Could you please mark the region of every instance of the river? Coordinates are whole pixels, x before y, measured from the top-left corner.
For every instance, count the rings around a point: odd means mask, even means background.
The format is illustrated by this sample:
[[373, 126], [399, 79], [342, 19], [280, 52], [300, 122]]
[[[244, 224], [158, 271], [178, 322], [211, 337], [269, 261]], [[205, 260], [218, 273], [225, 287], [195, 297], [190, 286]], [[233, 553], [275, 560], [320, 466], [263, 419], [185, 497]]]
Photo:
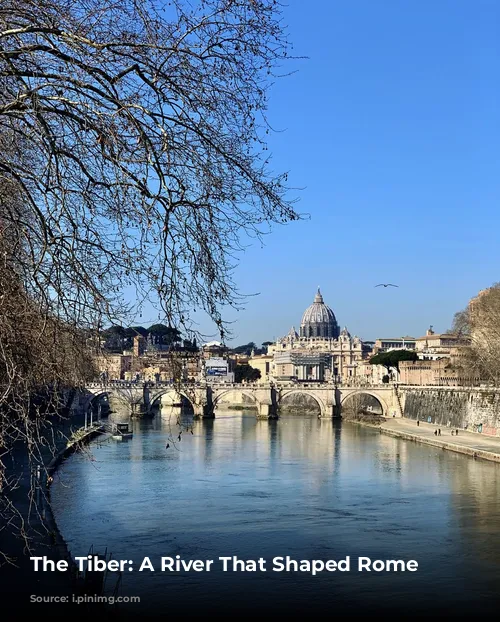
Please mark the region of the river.
[[[134, 436], [129, 442], [100, 441], [91, 445], [92, 458], [82, 453], [73, 456], [61, 466], [51, 490], [56, 521], [73, 555], [87, 555], [91, 544], [98, 553], [107, 549], [115, 559], [134, 560], [134, 571], [123, 573], [120, 594], [141, 596], [141, 604], [123, 605], [125, 611], [147, 613], [205, 610], [226, 613], [356, 612], [419, 613], [495, 613], [500, 603], [500, 465], [385, 436], [376, 429], [308, 417], [284, 417], [278, 421], [259, 421], [251, 414], [228, 411], [214, 420], [194, 421], [176, 445], [172, 444], [170, 418], [160, 415], [149, 421], [133, 421]], [[222, 564], [216, 560], [210, 572], [160, 572], [160, 557], [177, 555], [185, 559], [217, 560], [222, 556], [266, 560], [267, 571], [222, 573]], [[287, 555], [296, 560], [351, 560], [351, 572], [273, 572], [272, 558]], [[357, 572], [357, 557], [418, 561], [417, 572]], [[156, 572], [137, 570], [145, 556], [150, 557]], [[108, 591], [115, 583], [108, 577]]]

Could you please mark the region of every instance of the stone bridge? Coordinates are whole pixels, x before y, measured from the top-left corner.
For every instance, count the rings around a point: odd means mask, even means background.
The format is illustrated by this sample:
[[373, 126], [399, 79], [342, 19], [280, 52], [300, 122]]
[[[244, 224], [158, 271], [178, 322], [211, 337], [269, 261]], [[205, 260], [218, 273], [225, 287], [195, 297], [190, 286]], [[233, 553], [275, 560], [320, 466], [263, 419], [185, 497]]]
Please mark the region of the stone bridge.
[[350, 387], [336, 386], [330, 383], [279, 383], [257, 384], [216, 383], [210, 384], [200, 383], [179, 385], [171, 383], [133, 382], [116, 381], [107, 383], [90, 383], [80, 396], [79, 409], [88, 410], [95, 399], [106, 394], [110, 399], [127, 406], [133, 416], [146, 416], [151, 413], [152, 407], [164, 396], [169, 396], [173, 404], [182, 396], [191, 403], [195, 417], [214, 417], [218, 405], [223, 399], [230, 402], [231, 394], [236, 392], [246, 396], [256, 405], [258, 418], [278, 418], [283, 401], [288, 397], [299, 394], [308, 396], [317, 402], [321, 418], [341, 416], [342, 406], [350, 398], [357, 395], [371, 395], [379, 404], [383, 415], [400, 417], [403, 413], [400, 395], [396, 385], [373, 385], [362, 387]]

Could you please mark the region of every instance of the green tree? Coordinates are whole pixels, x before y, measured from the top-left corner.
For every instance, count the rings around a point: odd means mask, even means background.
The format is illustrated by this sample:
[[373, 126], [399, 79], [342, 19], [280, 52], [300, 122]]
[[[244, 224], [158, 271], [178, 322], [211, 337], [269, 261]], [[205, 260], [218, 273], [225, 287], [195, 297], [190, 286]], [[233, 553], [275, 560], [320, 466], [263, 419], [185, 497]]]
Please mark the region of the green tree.
[[232, 349], [232, 352], [236, 354], [243, 354], [250, 355], [253, 349], [254, 351], [257, 345], [253, 342], [249, 342], [249, 343], [238, 346]]
[[121, 352], [126, 345], [126, 330], [124, 327], [117, 325], [113, 325], [103, 331], [102, 335], [105, 339], [104, 348], [109, 351], [116, 352]]
[[260, 370], [256, 369], [245, 363], [246, 364], [238, 364], [235, 369], [235, 382], [240, 383], [244, 381], [247, 382], [254, 382], [261, 378], [261, 374]]
[[156, 344], [163, 345], [170, 345], [181, 342], [181, 332], [177, 329], [173, 327], [162, 324], [154, 324], [149, 328], [149, 332], [153, 337]]
[[379, 353], [370, 358], [370, 364], [375, 365], [381, 365], [385, 367], [390, 375], [391, 368], [395, 368], [399, 373], [399, 363], [402, 361], [416, 361], [418, 357], [417, 353], [409, 350], [393, 350], [391, 351]]
[[126, 329], [123, 327], [119, 325], [112, 325], [112, 326], [108, 328], [103, 331], [103, 335], [107, 338], [112, 337], [117, 337], [122, 338], [126, 336]]
[[137, 335], [143, 336], [147, 336], [147, 330], [142, 327], [130, 327], [125, 329], [123, 343], [125, 348], [132, 348], [134, 339]]

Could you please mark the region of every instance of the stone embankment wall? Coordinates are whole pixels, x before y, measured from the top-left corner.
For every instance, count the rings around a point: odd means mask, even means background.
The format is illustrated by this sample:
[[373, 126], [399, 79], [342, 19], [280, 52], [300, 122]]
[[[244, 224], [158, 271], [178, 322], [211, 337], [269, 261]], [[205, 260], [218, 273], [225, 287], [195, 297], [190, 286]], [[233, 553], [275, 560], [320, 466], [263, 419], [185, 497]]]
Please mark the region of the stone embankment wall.
[[446, 427], [448, 424], [453, 427], [494, 436], [500, 436], [500, 389], [466, 388], [456, 387], [444, 388], [400, 387], [400, 393], [404, 400], [404, 417], [412, 419], [418, 419]]

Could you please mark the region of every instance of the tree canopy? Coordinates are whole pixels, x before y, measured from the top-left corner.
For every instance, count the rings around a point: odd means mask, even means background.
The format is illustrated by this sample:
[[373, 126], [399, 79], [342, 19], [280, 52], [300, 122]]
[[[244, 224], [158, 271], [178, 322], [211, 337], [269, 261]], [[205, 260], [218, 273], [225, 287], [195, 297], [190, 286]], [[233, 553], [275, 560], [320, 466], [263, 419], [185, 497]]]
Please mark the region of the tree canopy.
[[103, 335], [106, 337], [116, 336], [121, 338], [127, 336], [127, 331], [130, 329], [125, 329], [124, 327], [117, 325], [112, 325], [104, 331], [103, 330]]
[[253, 342], [249, 342], [249, 343], [238, 346], [234, 348], [232, 348], [232, 352], [238, 354], [243, 354], [250, 355], [253, 349], [254, 351], [257, 345]]
[[399, 373], [399, 363], [402, 361], [415, 361], [419, 358], [416, 352], [407, 350], [394, 350], [386, 352], [378, 353], [370, 358], [370, 364], [375, 365], [383, 365], [389, 372], [391, 368], [395, 368]]
[[244, 381], [247, 382], [254, 382], [261, 378], [261, 374], [260, 370], [254, 368], [247, 364], [238, 364], [235, 369], [235, 382], [240, 383]]
[[173, 327], [162, 324], [156, 324], [151, 326], [148, 330], [149, 334], [153, 335], [156, 339], [158, 343], [168, 345], [182, 341], [181, 340], [181, 332], [177, 329]]

